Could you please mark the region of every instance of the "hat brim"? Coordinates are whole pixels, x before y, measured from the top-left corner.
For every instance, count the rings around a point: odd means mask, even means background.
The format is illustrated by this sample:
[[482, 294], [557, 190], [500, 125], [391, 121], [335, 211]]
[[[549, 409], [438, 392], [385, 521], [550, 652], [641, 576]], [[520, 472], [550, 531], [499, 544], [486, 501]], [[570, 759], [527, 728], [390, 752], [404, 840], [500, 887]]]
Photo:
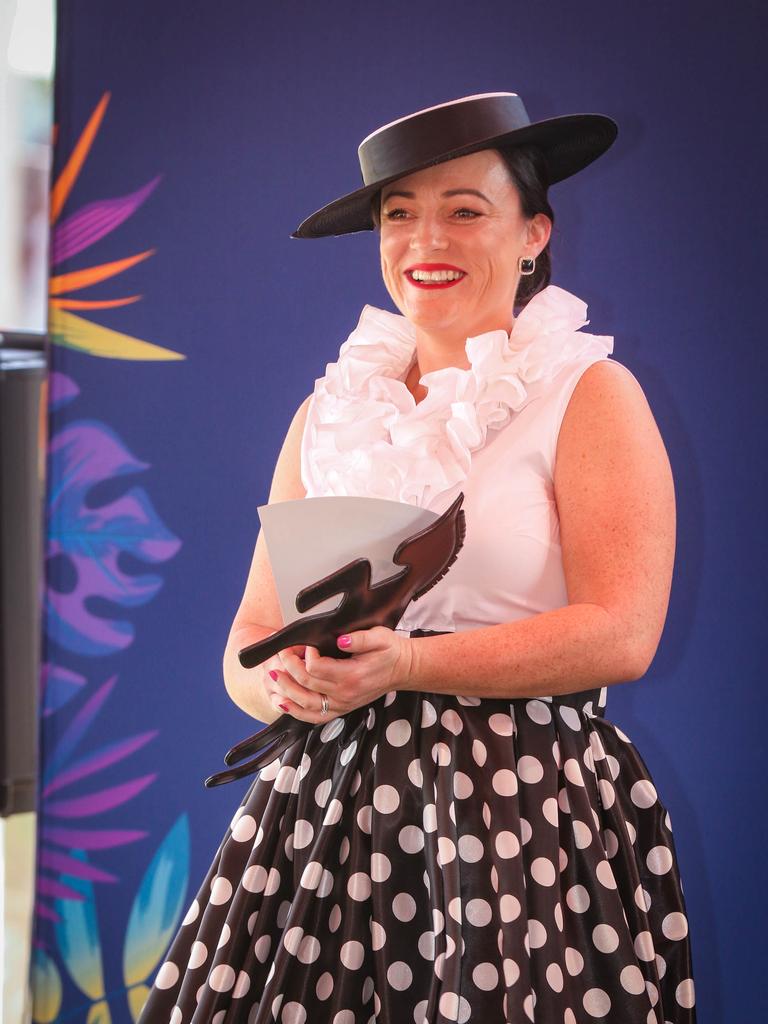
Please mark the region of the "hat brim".
[[503, 145], [535, 144], [542, 152], [546, 165], [550, 185], [572, 176], [593, 162], [611, 146], [618, 134], [618, 126], [614, 120], [602, 114], [573, 114], [547, 119], [448, 151], [436, 158], [415, 164], [404, 171], [353, 191], [327, 204], [306, 218], [289, 237], [296, 238], [314, 238], [340, 235], [374, 229], [370, 208], [371, 198], [387, 184], [422, 169], [477, 151]]

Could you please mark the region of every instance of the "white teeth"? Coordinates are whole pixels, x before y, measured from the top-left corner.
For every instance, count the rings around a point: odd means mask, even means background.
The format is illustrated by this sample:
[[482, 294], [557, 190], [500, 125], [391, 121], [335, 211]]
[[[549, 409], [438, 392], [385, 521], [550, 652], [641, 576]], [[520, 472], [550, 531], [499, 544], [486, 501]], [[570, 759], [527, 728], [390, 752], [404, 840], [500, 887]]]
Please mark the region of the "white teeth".
[[464, 276], [462, 272], [449, 270], [429, 271], [417, 269], [410, 272], [414, 280], [428, 282], [442, 282], [456, 280]]

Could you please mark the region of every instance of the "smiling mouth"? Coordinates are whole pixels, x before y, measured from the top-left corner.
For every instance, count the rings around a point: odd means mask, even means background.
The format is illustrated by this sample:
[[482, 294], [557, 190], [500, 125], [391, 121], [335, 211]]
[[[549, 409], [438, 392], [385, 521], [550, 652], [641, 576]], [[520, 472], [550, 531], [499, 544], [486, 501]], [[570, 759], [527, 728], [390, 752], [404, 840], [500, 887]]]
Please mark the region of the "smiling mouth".
[[429, 271], [416, 268], [405, 271], [405, 276], [415, 286], [420, 288], [435, 289], [445, 288], [454, 286], [467, 276], [465, 272], [452, 269], [444, 269]]

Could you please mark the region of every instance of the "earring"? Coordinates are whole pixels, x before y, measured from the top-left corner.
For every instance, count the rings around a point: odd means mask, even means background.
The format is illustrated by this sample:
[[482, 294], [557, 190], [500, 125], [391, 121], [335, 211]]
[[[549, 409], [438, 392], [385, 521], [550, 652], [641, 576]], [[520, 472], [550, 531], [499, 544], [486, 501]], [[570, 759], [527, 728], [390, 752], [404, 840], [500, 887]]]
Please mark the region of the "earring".
[[519, 257], [519, 271], [523, 277], [534, 273], [536, 258]]

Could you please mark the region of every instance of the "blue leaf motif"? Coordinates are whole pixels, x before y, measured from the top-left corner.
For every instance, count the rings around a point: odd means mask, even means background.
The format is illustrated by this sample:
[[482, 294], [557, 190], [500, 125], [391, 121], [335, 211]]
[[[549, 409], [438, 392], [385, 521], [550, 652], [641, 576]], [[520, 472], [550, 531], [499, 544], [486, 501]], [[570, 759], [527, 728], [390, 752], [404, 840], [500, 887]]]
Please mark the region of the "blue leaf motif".
[[126, 932], [123, 961], [124, 984], [129, 988], [145, 981], [160, 962], [178, 926], [180, 916], [185, 904], [189, 873], [190, 851], [190, 834], [187, 814], [181, 814], [160, 845], [145, 874], [133, 903]]
[[128, 574], [117, 563], [123, 552], [146, 563], [161, 563], [174, 556], [182, 544], [162, 523], [144, 489], [134, 486], [112, 502], [93, 507], [87, 503], [88, 492], [97, 484], [146, 469], [148, 465], [134, 458], [110, 426], [97, 421], [79, 420], [55, 432], [49, 446], [48, 557], [65, 556], [75, 584], [56, 590], [50, 572], [45, 603], [45, 618], [48, 635], [65, 649], [83, 656], [109, 655], [132, 644], [135, 629], [129, 620], [94, 614], [88, 606], [89, 599], [103, 599], [125, 608], [141, 606], [153, 598], [162, 585], [162, 578], [154, 574]]

